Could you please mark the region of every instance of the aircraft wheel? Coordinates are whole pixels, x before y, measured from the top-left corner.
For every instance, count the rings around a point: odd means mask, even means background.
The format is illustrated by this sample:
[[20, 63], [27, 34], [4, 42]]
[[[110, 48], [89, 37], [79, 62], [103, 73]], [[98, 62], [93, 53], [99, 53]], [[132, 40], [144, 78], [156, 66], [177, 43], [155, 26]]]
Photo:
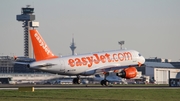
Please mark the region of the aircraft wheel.
[[108, 86], [109, 85], [109, 81], [105, 80], [104, 83], [105, 86]]
[[77, 82], [78, 85], [79, 83], [80, 85], [81, 81], [78, 77]]
[[78, 78], [74, 78], [73, 80], [73, 84], [80, 84], [81, 82], [82, 81]]
[[73, 80], [73, 84], [77, 84], [77, 78], [74, 78]]
[[105, 80], [101, 80], [101, 85], [104, 86], [105, 82], [104, 84]]
[[105, 86], [103, 85], [108, 86], [109, 85], [109, 81], [107, 80], [102, 80], [101, 83], [102, 86]]

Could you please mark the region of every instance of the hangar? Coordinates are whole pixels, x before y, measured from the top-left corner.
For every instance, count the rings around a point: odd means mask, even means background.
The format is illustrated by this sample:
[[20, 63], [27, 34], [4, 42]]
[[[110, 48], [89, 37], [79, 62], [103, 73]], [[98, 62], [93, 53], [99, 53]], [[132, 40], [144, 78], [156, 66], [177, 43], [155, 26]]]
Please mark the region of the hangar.
[[142, 73], [142, 75], [150, 76], [150, 81], [155, 81], [156, 84], [169, 84], [169, 79], [172, 78], [180, 78], [180, 68], [175, 68], [171, 63], [159, 62], [145, 62], [145, 66], [137, 69], [139, 70], [137, 71], [141, 71]]

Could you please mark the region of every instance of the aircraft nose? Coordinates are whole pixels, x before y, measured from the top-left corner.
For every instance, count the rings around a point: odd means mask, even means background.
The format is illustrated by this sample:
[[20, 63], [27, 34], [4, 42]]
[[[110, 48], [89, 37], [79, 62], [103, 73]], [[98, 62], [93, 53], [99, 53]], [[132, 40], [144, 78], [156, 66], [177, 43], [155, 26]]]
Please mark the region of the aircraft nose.
[[139, 67], [145, 64], [145, 59], [142, 55], [139, 59], [138, 65]]
[[143, 65], [145, 63], [145, 59], [142, 55], [141, 62]]

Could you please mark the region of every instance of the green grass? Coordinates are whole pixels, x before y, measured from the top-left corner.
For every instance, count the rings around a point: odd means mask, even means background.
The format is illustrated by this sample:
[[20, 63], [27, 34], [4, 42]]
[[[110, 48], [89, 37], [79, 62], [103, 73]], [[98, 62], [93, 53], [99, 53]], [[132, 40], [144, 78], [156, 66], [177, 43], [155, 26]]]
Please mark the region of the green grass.
[[116, 89], [73, 89], [59, 89], [55, 90], [35, 90], [35, 92], [20, 92], [16, 90], [0, 90], [0, 101], [138, 101], [180, 101], [180, 89]]

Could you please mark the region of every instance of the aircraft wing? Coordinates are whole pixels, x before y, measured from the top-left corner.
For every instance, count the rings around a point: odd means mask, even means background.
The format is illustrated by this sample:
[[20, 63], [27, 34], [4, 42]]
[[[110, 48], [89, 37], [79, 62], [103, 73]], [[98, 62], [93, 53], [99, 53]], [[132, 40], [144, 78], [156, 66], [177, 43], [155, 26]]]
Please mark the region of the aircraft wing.
[[[119, 65], [121, 64], [114, 64], [112, 65], [105, 65], [103, 66], [90, 69], [89, 68], [86, 72], [85, 70], [85, 74], [88, 74], [86, 75], [93, 73], [107, 72], [120, 69], [124, 68]], [[127, 65], [127, 67], [128, 67], [128, 66]]]
[[[111, 73], [108, 77], [107, 75], [106, 81], [107, 80], [111, 82], [121, 82], [123, 80], [121, 79], [118, 77], [117, 77], [115, 73]], [[104, 76], [99, 76], [101, 75], [97, 74], [96, 73], [95, 78], [92, 79], [95, 81], [99, 81], [104, 80]]]
[[102, 72], [106, 72], [110, 71], [115, 70], [116, 67], [116, 70], [120, 68], [120, 65], [116, 64], [118, 65], [108, 65], [100, 67], [99, 66], [96, 70], [95, 68], [96, 73]]
[[[86, 71], [85, 72], [86, 75], [98, 73], [103, 72], [107, 72], [116, 70], [123, 69], [128, 67], [130, 66], [122, 66], [119, 64], [114, 64], [112, 65], [105, 65], [103, 66], [90, 69], [89, 69]], [[134, 65], [136, 68], [137, 66], [138, 65]], [[132, 66], [133, 66], [133, 65], [132, 65]]]

